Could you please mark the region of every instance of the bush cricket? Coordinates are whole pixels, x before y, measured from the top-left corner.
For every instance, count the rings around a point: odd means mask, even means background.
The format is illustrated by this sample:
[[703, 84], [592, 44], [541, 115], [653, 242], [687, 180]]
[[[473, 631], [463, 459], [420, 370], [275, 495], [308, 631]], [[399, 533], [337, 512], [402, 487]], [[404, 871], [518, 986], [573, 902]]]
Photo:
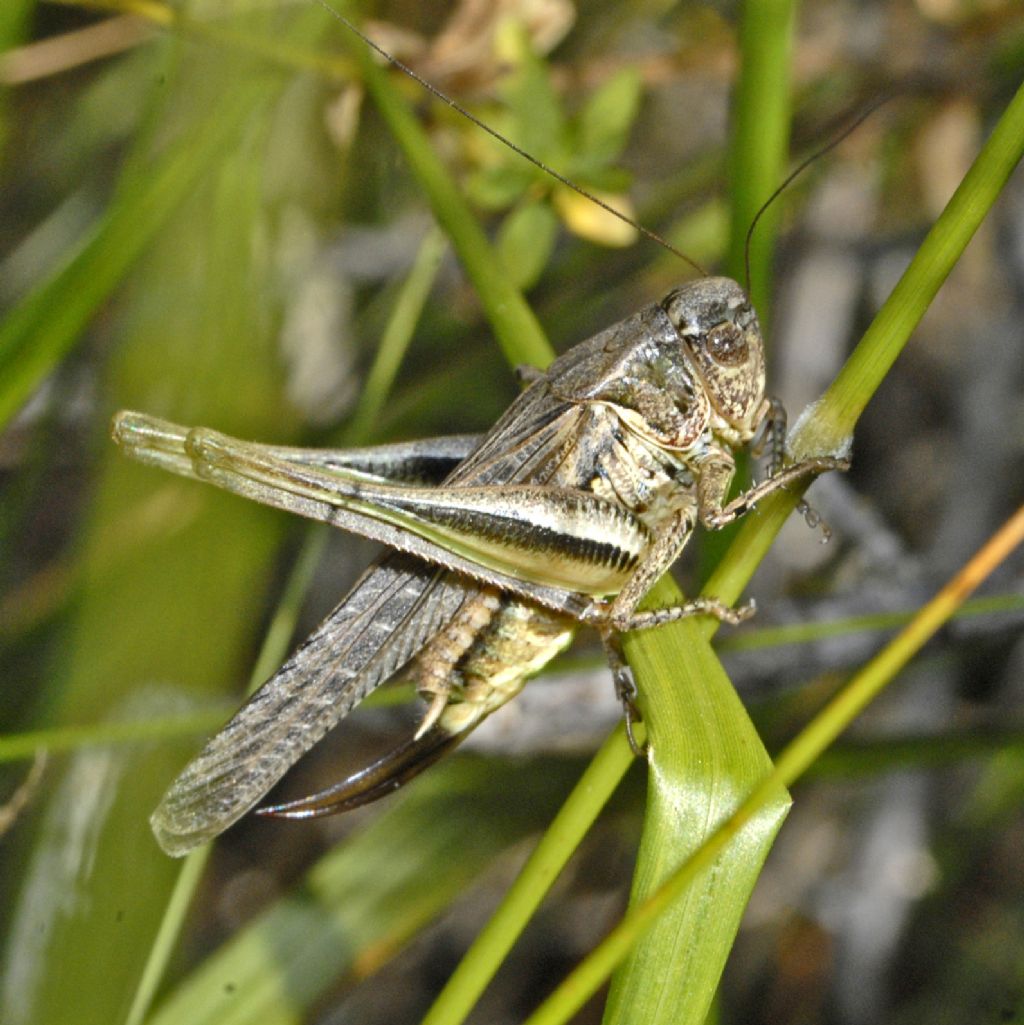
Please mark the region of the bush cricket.
[[[673, 608], [642, 612], [636, 609], [652, 583], [676, 561], [696, 527], [719, 530], [769, 494], [811, 475], [849, 466], [844, 459], [829, 455], [784, 465], [785, 414], [780, 402], [765, 396], [764, 344], [755, 313], [741, 286], [728, 278], [705, 277], [676, 288], [663, 299], [567, 351], [545, 371], [526, 370], [525, 389], [488, 433], [344, 450], [301, 449], [244, 442], [205, 428], [184, 428], [141, 413], [118, 413], [112, 435], [127, 454], [144, 462], [373, 539], [394, 549], [373, 564], [318, 628], [184, 769], [151, 818], [157, 841], [176, 857], [219, 834], [257, 805], [288, 769], [375, 688], [399, 672], [411, 677], [429, 708], [415, 736], [365, 769], [315, 795], [257, 811], [277, 817], [304, 818], [349, 810], [391, 792], [450, 750], [568, 644], [580, 624], [593, 625], [602, 637], [634, 749], [635, 686], [618, 650], [617, 634], [700, 613], [736, 624], [752, 612], [701, 598]], [[769, 475], [730, 501], [736, 450], [747, 445], [770, 450]]]

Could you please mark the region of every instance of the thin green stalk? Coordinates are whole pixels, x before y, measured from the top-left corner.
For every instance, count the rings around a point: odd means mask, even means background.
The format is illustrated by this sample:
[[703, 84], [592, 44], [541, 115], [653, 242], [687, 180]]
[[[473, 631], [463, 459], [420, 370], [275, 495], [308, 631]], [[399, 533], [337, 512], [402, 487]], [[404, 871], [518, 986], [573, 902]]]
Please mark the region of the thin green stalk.
[[[791, 126], [791, 61], [797, 0], [747, 0], [742, 5], [738, 29], [739, 71], [733, 101], [728, 156], [728, 198], [729, 236], [723, 272], [746, 286], [766, 339], [770, 336], [771, 304], [773, 293], [773, 262], [782, 207], [777, 201], [758, 218], [760, 210], [786, 174]], [[723, 530], [700, 536], [698, 572], [703, 581], [720, 561], [739, 527], [732, 525]], [[751, 462], [746, 452], [737, 453], [736, 489], [750, 484]], [[748, 248], [747, 237], [756, 217], [757, 223]]]
[[[730, 238], [724, 272], [742, 282], [746, 279], [746, 236], [756, 214], [784, 177], [788, 157], [791, 119], [791, 59], [797, 3], [793, 0], [745, 0], [740, 21], [739, 45], [742, 57], [734, 102], [729, 168]], [[772, 292], [771, 264], [774, 256], [781, 205], [776, 204], [762, 215], [750, 244], [750, 295], [766, 329]]]
[[1019, 163], [1024, 149], [1024, 84], [996, 124], [984, 146], [887, 299], [841, 372], [833, 381], [812, 415], [793, 429], [792, 457], [801, 458], [806, 452], [828, 452], [846, 444], [861, 413], [903, 349], [906, 342]]
[[112, 744], [156, 741], [209, 731], [223, 721], [224, 710], [204, 710], [183, 716], [163, 717], [152, 720], [111, 721], [79, 726], [70, 726], [28, 731], [0, 737], [0, 763], [31, 759], [40, 749], [53, 754]]
[[700, 871], [705, 871], [774, 798], [779, 789], [791, 786], [851, 722], [865, 708], [949, 618], [956, 608], [1024, 539], [1024, 507], [1020, 508], [959, 574], [928, 603], [909, 626], [857, 674], [842, 691], [779, 756], [774, 770], [757, 786], [730, 818], [642, 904], [631, 909], [600, 945], [562, 982], [552, 995], [527, 1019], [525, 1025], [561, 1025], [571, 1017], [607, 978], [637, 942], [680, 897]]
[[633, 755], [626, 741], [624, 728], [620, 726], [604, 743], [549, 826], [495, 912], [480, 932], [424, 1018], [423, 1025], [450, 1025], [465, 1019], [550, 888], [633, 762]]
[[[801, 645], [831, 638], [848, 636], [860, 633], [877, 632], [898, 628], [913, 620], [917, 610], [909, 610], [866, 614], [827, 621], [788, 624], [784, 626], [760, 628], [721, 639], [715, 644], [718, 653], [761, 650], [791, 645]], [[976, 599], [966, 603], [957, 613], [956, 620], [1002, 613], [1024, 611], [1024, 594], [1003, 594]]]
[[847, 442], [861, 413], [891, 367], [908, 339], [1019, 163], [1024, 149], [1024, 85], [1020, 86], [986, 143], [853, 353], [808, 420], [797, 425], [792, 442], [793, 458], [801, 458], [805, 453], [833, 451]]
[[[231, 707], [223, 706], [183, 716], [155, 717], [139, 721], [108, 722], [21, 732], [0, 737], [0, 764], [31, 760], [40, 749], [56, 755], [86, 748], [172, 739], [183, 736], [208, 734], [222, 723]], [[715, 641], [718, 654], [767, 650], [816, 642], [821, 640], [897, 629], [911, 621], [917, 613], [913, 610], [868, 614], [831, 620], [754, 629]], [[1024, 595], [1002, 594], [973, 599], [965, 603], [952, 617], [952, 621], [1024, 611]], [[392, 686], [368, 696], [366, 707], [406, 703], [415, 697], [414, 688]], [[591, 667], [605, 664], [598, 654], [567, 658], [559, 662], [559, 669]], [[962, 739], [966, 749], [973, 751], [977, 741], [985, 752], [997, 742], [987, 735], [979, 738], [969, 736]], [[900, 742], [888, 740], [878, 746], [886, 751]], [[899, 755], [886, 756], [886, 764], [899, 760]], [[949, 738], [954, 751], [961, 742], [956, 738]], [[916, 752], [917, 741], [907, 741]], [[942, 736], [928, 739], [942, 742]], [[298, 558], [305, 558], [305, 548]], [[315, 526], [310, 533], [319, 533]], [[1009, 738], [1006, 743], [1017, 744]]]
[[349, 41], [367, 88], [406, 156], [431, 205], [435, 216], [449, 237], [481, 301], [501, 347], [511, 365], [524, 364], [543, 367], [553, 358], [553, 353], [535, 316], [505, 272], [499, 259], [431, 145], [429, 140], [386, 74], [363, 42], [350, 32]]
[[124, 1025], [141, 1025], [148, 1013], [175, 949], [195, 894], [200, 883], [212, 850], [212, 845], [208, 844], [190, 853], [184, 860], [167, 903], [159, 928], [153, 940], [147, 960], [139, 979]]
[[357, 403], [345, 435], [354, 442], [366, 439], [384, 407], [398, 371], [419, 320], [447, 248], [447, 237], [436, 227], [432, 227], [422, 241], [412, 268], [394, 304], [392, 312], [380, 341], [374, 362], [366, 378]]
[[[210, 843], [190, 852], [183, 862], [134, 994], [125, 1025], [141, 1025], [148, 1014], [177, 942], [212, 848]], [[307, 542], [292, 569], [281, 600], [276, 609], [249, 681], [247, 692], [251, 694], [284, 659], [306, 594], [322, 556], [326, 536], [324, 531], [310, 530], [307, 536]]]

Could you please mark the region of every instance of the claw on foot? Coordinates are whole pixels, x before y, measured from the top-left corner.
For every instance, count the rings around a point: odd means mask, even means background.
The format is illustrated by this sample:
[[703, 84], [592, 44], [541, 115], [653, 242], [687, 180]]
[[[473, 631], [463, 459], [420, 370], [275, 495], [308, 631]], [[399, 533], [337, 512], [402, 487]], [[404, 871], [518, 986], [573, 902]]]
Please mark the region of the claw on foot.
[[616, 695], [622, 706], [626, 735], [631, 749], [636, 757], [646, 757], [646, 747], [636, 739], [634, 726], [644, 720], [636, 702], [638, 691], [631, 669], [624, 661], [616, 639], [612, 634], [602, 635], [606, 652], [612, 672]]
[[622, 705], [626, 735], [633, 754], [638, 757], [646, 757], [646, 745], [637, 740], [634, 728], [636, 724], [643, 722], [643, 717], [636, 703], [637, 688], [631, 672], [628, 667], [624, 667], [622, 671], [615, 673], [615, 685], [617, 695]]
[[801, 500], [796, 507], [797, 511], [803, 518], [808, 527], [812, 529], [820, 529], [822, 536], [820, 540], [820, 544], [828, 544], [832, 537], [832, 531], [829, 525], [817, 510], [805, 500]]
[[647, 746], [646, 741], [642, 742], [638, 741], [634, 731], [634, 725], [643, 721], [633, 705], [634, 710], [626, 709], [624, 720], [626, 734], [629, 745], [634, 755], [639, 758], [647, 758]]

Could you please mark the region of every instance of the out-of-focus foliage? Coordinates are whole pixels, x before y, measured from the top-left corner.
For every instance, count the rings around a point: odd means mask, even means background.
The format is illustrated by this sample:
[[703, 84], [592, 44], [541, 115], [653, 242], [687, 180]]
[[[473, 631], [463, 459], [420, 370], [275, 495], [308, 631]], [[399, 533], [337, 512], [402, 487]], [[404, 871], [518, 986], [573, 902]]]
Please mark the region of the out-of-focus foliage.
[[[598, 88], [575, 118], [567, 117], [546, 65], [533, 54], [528, 39], [512, 24], [497, 40], [498, 53], [507, 59], [511, 70], [497, 91], [500, 105], [485, 115], [486, 122], [540, 161], [628, 216], [635, 215], [625, 191], [626, 175], [618, 163], [637, 115], [641, 84], [639, 76], [632, 68], [622, 68]], [[468, 195], [485, 210], [511, 210], [500, 235], [500, 251], [520, 287], [534, 286], [547, 265], [556, 242], [557, 210], [567, 227], [579, 235], [607, 245], [627, 245], [637, 240], [636, 230], [526, 161], [494, 138], [484, 137], [479, 146], [481, 167], [467, 179]], [[555, 203], [543, 202], [550, 195]]]

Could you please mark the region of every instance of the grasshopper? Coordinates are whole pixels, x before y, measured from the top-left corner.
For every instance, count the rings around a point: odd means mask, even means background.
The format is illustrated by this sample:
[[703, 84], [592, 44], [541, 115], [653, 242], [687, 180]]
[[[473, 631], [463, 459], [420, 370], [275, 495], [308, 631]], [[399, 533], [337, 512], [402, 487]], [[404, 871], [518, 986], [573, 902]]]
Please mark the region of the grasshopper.
[[[664, 609], [638, 612], [638, 605], [655, 580], [673, 564], [698, 526], [715, 531], [736, 520], [765, 496], [815, 474], [849, 467], [843, 457], [823, 456], [785, 465], [785, 408], [765, 393], [764, 344], [757, 317], [743, 289], [731, 279], [704, 276], [567, 351], [544, 372], [527, 367], [521, 394], [489, 432], [338, 451], [243, 442], [206, 428], [187, 428], [138, 412], [120, 412], [113, 421], [112, 437], [132, 458], [379, 541], [393, 550], [373, 564], [318, 628], [186, 766], [150, 819], [164, 851], [178, 857], [222, 832], [255, 807], [291, 766], [374, 689], [399, 672], [413, 679], [428, 708], [413, 738], [338, 784], [299, 800], [255, 810], [264, 816], [304, 818], [350, 810], [390, 793], [452, 749], [568, 644], [581, 624], [595, 627], [602, 638], [635, 753], [636, 689], [617, 642], [619, 634], [698, 614], [737, 624], [752, 613], [753, 605], [732, 609], [711, 598]], [[616, 216], [626, 217], [525, 153], [388, 54], [324, 0], [316, 0], [373, 49], [515, 151]], [[772, 454], [766, 479], [729, 501], [737, 448], [767, 446]], [[677, 252], [652, 232], [630, 221], [641, 232]]]
[[[675, 562], [697, 526], [714, 530], [731, 523], [766, 496], [803, 478], [849, 465], [830, 455], [783, 465], [785, 415], [781, 403], [765, 396], [764, 343], [755, 313], [740, 285], [727, 278], [703, 278], [681, 286], [657, 302], [567, 351], [544, 372], [529, 371], [529, 384], [488, 433], [344, 450], [280, 447], [240, 441], [206, 428], [188, 429], [141, 413], [121, 411], [113, 422], [113, 439], [136, 459], [376, 540], [394, 549], [370, 567], [326, 619], [181, 773], [150, 820], [163, 850], [178, 856], [217, 835], [254, 807], [294, 763], [376, 687], [400, 671], [411, 676], [429, 707], [416, 736], [370, 766], [320, 793], [258, 811], [279, 817], [302, 818], [349, 810], [391, 792], [451, 749], [568, 644], [580, 624], [594, 625], [602, 636], [629, 727], [636, 718], [633, 682], [617, 650], [617, 634], [703, 613], [734, 624], [751, 613], [702, 598], [668, 609], [638, 611], [637, 606], [654, 581]], [[771, 445], [772, 457], [768, 478], [728, 501], [737, 449], [757, 441]]]

